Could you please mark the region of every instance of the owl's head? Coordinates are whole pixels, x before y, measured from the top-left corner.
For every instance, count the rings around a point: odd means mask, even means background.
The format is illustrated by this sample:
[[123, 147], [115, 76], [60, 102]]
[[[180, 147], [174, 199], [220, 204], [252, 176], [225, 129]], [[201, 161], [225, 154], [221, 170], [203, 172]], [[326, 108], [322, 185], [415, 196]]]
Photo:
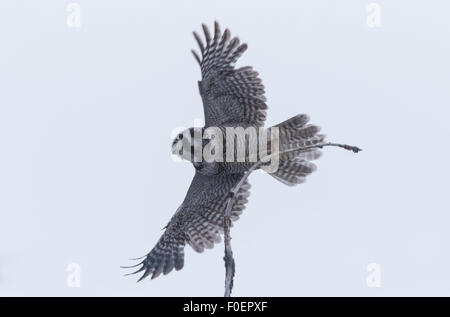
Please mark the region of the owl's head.
[[172, 143], [172, 154], [177, 156], [184, 160], [190, 161], [197, 170], [202, 173], [207, 174], [216, 174], [219, 170], [219, 165], [215, 162], [206, 162], [203, 157], [203, 148], [212, 140], [205, 139], [203, 138], [204, 128], [199, 128], [197, 127], [184, 130], [183, 132], [179, 133]]

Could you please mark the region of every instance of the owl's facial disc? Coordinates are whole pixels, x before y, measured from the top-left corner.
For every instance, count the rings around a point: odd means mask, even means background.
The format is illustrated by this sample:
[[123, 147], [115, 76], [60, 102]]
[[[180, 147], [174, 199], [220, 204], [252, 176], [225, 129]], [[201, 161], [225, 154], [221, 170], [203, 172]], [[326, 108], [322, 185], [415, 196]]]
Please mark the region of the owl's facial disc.
[[183, 134], [181, 133], [179, 134], [178, 134], [176, 138], [173, 140], [172, 145], [171, 151], [173, 155], [176, 155], [181, 157], [182, 151], [182, 146]]

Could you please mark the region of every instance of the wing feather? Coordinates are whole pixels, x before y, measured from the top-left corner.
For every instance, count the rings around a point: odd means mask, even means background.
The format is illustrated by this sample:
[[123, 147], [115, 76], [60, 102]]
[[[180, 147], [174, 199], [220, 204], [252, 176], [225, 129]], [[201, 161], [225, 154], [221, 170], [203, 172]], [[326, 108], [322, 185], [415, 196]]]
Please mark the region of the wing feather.
[[222, 34], [219, 25], [216, 21], [214, 27], [214, 34], [212, 38], [208, 27], [202, 23], [205, 40], [205, 45], [198, 34], [194, 32], [194, 36], [200, 48], [201, 56], [193, 52], [195, 58], [200, 65], [202, 75], [202, 79], [199, 83], [199, 90], [203, 101], [206, 126], [214, 126], [237, 123], [246, 123], [260, 126], [264, 124], [267, 109], [264, 87], [258, 73], [250, 67], [246, 67], [235, 69], [234, 65], [240, 57], [247, 49], [247, 43], [240, 44], [239, 38], [235, 37], [230, 40], [230, 32], [227, 28]]
[[[221, 241], [220, 235], [223, 231], [224, 223], [224, 213], [229, 193], [244, 174], [206, 176], [196, 173], [184, 201], [167, 225], [164, 233], [155, 246], [137, 266], [141, 267], [131, 274], [144, 272], [139, 281], [150, 275], [152, 280], [162, 274], [169, 274], [173, 269], [180, 270], [184, 265], [184, 248], [187, 242], [196, 252], [201, 252], [212, 247]], [[237, 220], [245, 207], [249, 193], [250, 185], [246, 181], [236, 195], [232, 209], [232, 221]]]

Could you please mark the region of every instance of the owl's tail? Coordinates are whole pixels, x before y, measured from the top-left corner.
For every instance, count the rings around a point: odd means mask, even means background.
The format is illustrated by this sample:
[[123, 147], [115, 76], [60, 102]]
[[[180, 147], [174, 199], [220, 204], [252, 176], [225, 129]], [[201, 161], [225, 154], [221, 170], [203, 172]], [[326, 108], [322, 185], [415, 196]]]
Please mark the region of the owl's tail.
[[[316, 148], [306, 150], [294, 151], [279, 155], [279, 165], [277, 170], [269, 174], [281, 182], [289, 186], [294, 186], [304, 182], [307, 176], [316, 170], [316, 166], [310, 161], [317, 159], [321, 156], [321, 151]], [[325, 135], [319, 134], [320, 128], [312, 124], [307, 124], [310, 118], [306, 115], [302, 114], [293, 117], [274, 126], [279, 128], [279, 147], [280, 153], [286, 150], [294, 149], [321, 143], [324, 141]]]

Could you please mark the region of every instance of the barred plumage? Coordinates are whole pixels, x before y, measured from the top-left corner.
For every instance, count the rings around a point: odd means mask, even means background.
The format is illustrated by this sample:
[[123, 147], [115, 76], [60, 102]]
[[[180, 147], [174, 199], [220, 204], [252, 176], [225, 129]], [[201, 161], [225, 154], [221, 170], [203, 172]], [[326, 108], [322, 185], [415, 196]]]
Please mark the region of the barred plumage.
[[199, 81], [199, 90], [204, 104], [205, 120], [205, 126], [216, 126], [244, 122], [250, 123], [258, 126], [263, 125], [266, 118], [266, 109], [267, 109], [264, 87], [257, 73], [250, 66], [234, 69], [234, 65], [238, 58], [244, 53], [247, 48], [247, 44], [241, 44], [237, 36], [230, 40], [230, 33], [227, 28], [222, 35], [220, 29], [219, 24], [215, 21], [214, 36], [211, 40], [209, 29], [206, 25], [202, 25], [206, 42], [206, 48], [198, 34], [194, 31], [194, 36], [198, 43], [201, 53], [201, 58], [193, 49], [192, 52], [201, 67], [202, 81]]
[[[205, 164], [196, 162], [192, 154], [182, 158], [190, 160], [197, 170], [183, 202], [165, 228], [165, 232], [151, 251], [145, 256], [144, 260], [132, 267], [141, 266], [135, 273], [144, 272], [139, 281], [150, 275], [152, 279], [162, 274], [167, 274], [173, 270], [180, 270], [184, 264], [184, 248], [187, 242], [196, 252], [202, 252], [220, 241], [224, 226], [224, 214], [229, 194], [253, 163], [243, 162]], [[266, 118], [266, 99], [264, 95], [264, 87], [258, 73], [248, 66], [235, 69], [234, 64], [247, 48], [247, 44], [241, 44], [237, 37], [230, 39], [230, 33], [228, 29], [221, 33], [219, 25], [215, 21], [213, 38], [206, 26], [202, 25], [205, 38], [205, 45], [198, 34], [194, 32], [201, 54], [192, 51], [201, 68], [202, 80], [198, 82], [205, 115], [205, 127], [218, 127], [223, 130], [227, 127], [262, 127]], [[308, 123], [309, 119], [307, 115], [298, 115], [275, 126], [279, 129], [279, 138], [280, 151], [322, 143], [325, 136], [319, 133], [319, 127]], [[293, 151], [280, 155], [279, 169], [270, 174], [275, 178], [285, 184], [292, 186], [303, 182], [316, 168], [310, 161], [319, 158], [321, 153], [316, 148], [305, 151]], [[236, 221], [244, 209], [248, 200], [250, 184], [246, 181], [233, 200], [231, 220]], [[183, 132], [174, 141], [172, 145], [175, 149], [178, 143], [183, 142]], [[194, 134], [192, 127], [184, 135], [189, 136]], [[190, 150], [194, 143], [184, 142]]]

